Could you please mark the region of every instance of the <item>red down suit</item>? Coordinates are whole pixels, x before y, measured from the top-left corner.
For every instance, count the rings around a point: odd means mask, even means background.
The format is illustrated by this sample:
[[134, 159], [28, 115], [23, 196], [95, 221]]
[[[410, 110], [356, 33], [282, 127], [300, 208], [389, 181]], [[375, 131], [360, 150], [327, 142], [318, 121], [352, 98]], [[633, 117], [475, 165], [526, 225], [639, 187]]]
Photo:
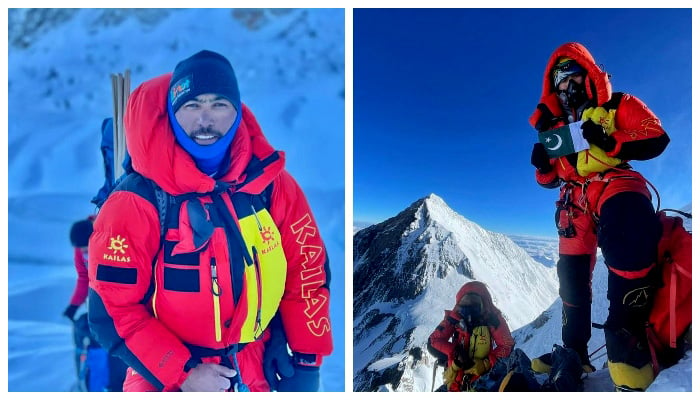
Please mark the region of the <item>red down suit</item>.
[[[270, 390], [262, 372], [263, 343], [269, 336], [265, 330], [274, 314], [280, 313], [290, 349], [296, 352], [321, 356], [331, 354], [332, 344], [329, 316], [329, 279], [328, 260], [318, 227], [300, 187], [284, 169], [284, 153], [273, 149], [268, 143], [251, 111], [243, 104], [241, 121], [231, 145], [228, 171], [217, 181], [200, 171], [188, 153], [178, 145], [168, 119], [166, 104], [170, 73], [143, 83], [130, 96], [125, 116], [126, 139], [134, 170], [176, 198], [186, 198], [168, 220], [162, 243], [158, 208], [150, 201], [128, 187], [116, 188], [99, 212], [89, 244], [90, 322], [100, 341], [130, 365], [124, 389], [177, 391], [186, 378], [192, 357], [208, 362], [219, 362], [218, 350], [243, 347], [237, 354], [243, 381], [254, 391]], [[203, 238], [198, 230], [203, 220], [214, 228]], [[272, 188], [268, 204], [258, 198], [271, 184]]]
[[429, 337], [429, 344], [435, 349], [447, 356], [447, 365], [452, 364], [456, 346], [468, 346], [471, 333], [458, 328], [458, 321], [462, 318], [457, 312], [459, 300], [468, 293], [476, 293], [482, 298], [485, 318], [488, 326], [492, 343], [492, 348], [488, 356], [490, 366], [495, 365], [498, 359], [508, 357], [514, 346], [514, 341], [506, 321], [498, 308], [494, 305], [489, 292], [483, 283], [476, 281], [471, 281], [462, 286], [456, 296], [455, 306], [453, 310], [445, 310], [445, 317], [438, 327]]
[[[649, 282], [656, 258], [656, 247], [661, 231], [651, 203], [651, 197], [644, 178], [630, 167], [628, 160], [648, 160], [661, 154], [670, 141], [657, 116], [640, 100], [632, 95], [612, 92], [609, 75], [598, 66], [589, 51], [580, 43], [566, 43], [555, 50], [546, 64], [540, 101], [529, 120], [530, 124], [540, 132], [556, 128], [575, 121], [590, 121], [604, 128], [604, 132], [614, 138], [615, 147], [607, 152], [592, 143], [589, 148], [567, 156], [550, 159], [551, 171], [543, 173], [536, 169], [536, 181], [545, 188], [561, 188], [555, 218], [559, 235], [559, 259], [557, 267], [563, 304], [562, 333], [564, 345], [577, 351], [584, 362], [588, 363], [587, 344], [591, 334], [591, 278], [596, 259], [596, 248], [600, 246], [609, 271], [608, 297], [610, 301], [610, 311], [607, 324], [628, 327], [642, 323], [646, 318], [653, 293]], [[552, 68], [563, 58], [574, 59], [585, 71], [584, 85], [589, 103], [577, 110], [564, 110], [553, 83]]]

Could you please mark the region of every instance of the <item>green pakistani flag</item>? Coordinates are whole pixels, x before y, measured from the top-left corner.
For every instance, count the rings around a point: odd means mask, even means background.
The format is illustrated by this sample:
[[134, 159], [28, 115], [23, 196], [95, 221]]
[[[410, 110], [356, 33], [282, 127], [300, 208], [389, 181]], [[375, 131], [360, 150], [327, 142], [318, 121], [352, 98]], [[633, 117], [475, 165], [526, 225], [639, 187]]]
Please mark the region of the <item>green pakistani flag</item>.
[[583, 136], [581, 126], [583, 122], [578, 121], [553, 130], [542, 132], [538, 134], [539, 140], [544, 146], [550, 158], [557, 158], [581, 151], [589, 148], [589, 143]]

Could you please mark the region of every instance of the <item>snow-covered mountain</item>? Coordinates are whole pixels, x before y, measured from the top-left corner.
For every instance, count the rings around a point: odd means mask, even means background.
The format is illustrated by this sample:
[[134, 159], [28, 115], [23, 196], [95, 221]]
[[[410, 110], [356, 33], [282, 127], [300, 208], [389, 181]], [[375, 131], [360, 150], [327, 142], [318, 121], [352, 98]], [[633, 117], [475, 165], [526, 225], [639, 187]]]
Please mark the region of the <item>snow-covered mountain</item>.
[[[505, 274], [492, 275], [492, 266], [481, 267], [485, 260], [514, 268], [492, 253], [501, 252], [505, 246], [485, 238], [502, 236], [482, 229], [450, 210], [439, 197], [432, 195], [416, 202], [395, 217], [357, 232], [354, 237], [354, 387], [355, 391], [429, 391], [441, 384], [443, 369], [438, 367], [433, 381], [433, 357], [426, 352], [427, 338], [443, 317], [443, 309], [453, 307], [455, 294], [463, 282], [474, 279], [486, 282], [501, 309], [507, 317], [516, 343], [531, 359], [551, 350], [553, 344], [561, 344], [561, 301], [556, 294], [557, 286], [554, 266], [556, 262], [556, 239], [521, 236], [513, 237], [532, 258], [548, 261], [547, 267], [534, 262], [539, 279], [552, 290], [548, 305], [535, 304], [537, 296], [523, 296], [525, 279], [516, 280]], [[613, 391], [614, 387], [604, 364], [607, 359], [602, 330], [593, 329], [589, 349], [592, 363], [598, 370], [584, 378], [584, 391]], [[692, 352], [688, 351], [678, 364], [661, 372], [647, 391], [692, 391]], [[599, 252], [593, 276], [592, 322], [603, 323], [607, 316], [607, 271], [603, 257]], [[520, 314], [531, 310], [529, 321], [525, 324], [513, 322], [513, 312]], [[459, 257], [465, 238], [471, 243], [471, 249]], [[493, 279], [513, 284], [509, 290], [492, 283]], [[686, 229], [690, 230], [690, 220], [684, 220]], [[690, 204], [680, 210], [691, 212]], [[539, 375], [537, 379], [541, 382], [547, 377]], [[447, 231], [446, 226], [461, 232]], [[478, 258], [472, 257], [477, 247]], [[513, 249], [509, 258], [519, 251]], [[516, 264], [525, 264], [519, 258]]]
[[528, 323], [549, 307], [557, 296], [557, 282], [555, 272], [537, 262], [505, 235], [487, 231], [453, 211], [440, 197], [433, 194], [415, 202], [396, 216], [357, 232], [354, 236], [354, 297], [354, 391], [373, 391], [388, 383], [394, 390], [409, 391], [430, 391], [430, 385], [423, 377], [431, 374], [433, 359], [426, 351], [427, 337], [443, 318], [444, 310], [453, 308], [458, 289], [466, 282], [476, 280], [486, 283], [497, 306], [504, 314], [512, 331]]

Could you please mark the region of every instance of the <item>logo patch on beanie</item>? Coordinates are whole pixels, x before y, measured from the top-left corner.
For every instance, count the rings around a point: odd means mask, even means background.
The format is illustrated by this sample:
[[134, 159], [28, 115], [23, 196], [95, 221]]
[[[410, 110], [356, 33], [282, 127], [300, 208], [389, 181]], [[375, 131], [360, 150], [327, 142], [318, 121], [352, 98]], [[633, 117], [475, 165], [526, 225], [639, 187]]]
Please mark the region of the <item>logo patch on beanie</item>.
[[171, 105], [177, 104], [178, 99], [190, 92], [192, 87], [192, 76], [190, 75], [185, 77], [184, 77], [179, 80], [171, 87], [170, 92]]

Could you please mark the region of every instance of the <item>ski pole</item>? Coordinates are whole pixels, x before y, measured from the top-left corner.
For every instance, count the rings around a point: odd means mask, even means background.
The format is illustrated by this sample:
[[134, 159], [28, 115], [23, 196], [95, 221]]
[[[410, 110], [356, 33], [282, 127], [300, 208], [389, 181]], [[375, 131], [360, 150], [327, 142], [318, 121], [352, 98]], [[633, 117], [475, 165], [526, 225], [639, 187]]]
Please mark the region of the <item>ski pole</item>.
[[596, 354], [596, 353], [602, 349], [607, 345], [604, 344], [602, 345], [597, 349], [590, 354], [589, 353], [589, 358]]
[[607, 352], [603, 352], [605, 353], [602, 353], [598, 356], [594, 358], [593, 357], [590, 361], [592, 362], [603, 357], [607, 355]]

